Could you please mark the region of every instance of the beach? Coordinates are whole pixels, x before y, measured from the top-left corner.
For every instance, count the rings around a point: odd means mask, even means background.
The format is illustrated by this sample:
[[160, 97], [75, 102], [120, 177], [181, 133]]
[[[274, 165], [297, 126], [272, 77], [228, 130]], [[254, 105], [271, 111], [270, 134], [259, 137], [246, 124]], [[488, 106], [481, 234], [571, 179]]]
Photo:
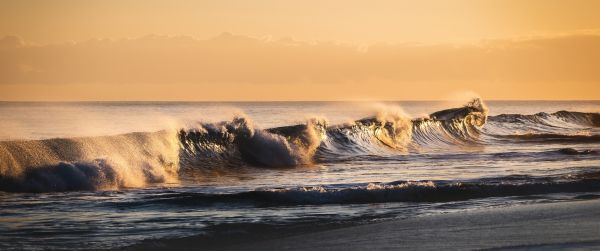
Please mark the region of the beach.
[[512, 206], [487, 209], [479, 209], [443, 214], [438, 214], [371, 224], [313, 231], [309, 229], [289, 235], [273, 232], [267, 234], [249, 233], [233, 233], [228, 236], [219, 236], [219, 241], [206, 236], [167, 240], [148, 241], [142, 244], [130, 247], [125, 250], [479, 250], [483, 249], [504, 250], [551, 250], [564, 249], [571, 250], [578, 249], [591, 250], [600, 248], [600, 199], [589, 200]]

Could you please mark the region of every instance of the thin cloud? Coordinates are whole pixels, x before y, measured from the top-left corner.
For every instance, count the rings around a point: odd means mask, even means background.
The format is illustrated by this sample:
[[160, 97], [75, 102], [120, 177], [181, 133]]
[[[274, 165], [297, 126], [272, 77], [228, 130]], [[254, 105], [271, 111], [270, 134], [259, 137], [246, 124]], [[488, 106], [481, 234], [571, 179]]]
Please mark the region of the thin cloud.
[[[208, 39], [198, 39], [186, 36], [169, 36], [151, 35], [130, 39], [96, 39], [70, 43], [39, 45], [23, 42], [20, 38], [12, 36], [0, 39], [0, 87], [12, 85], [13, 90], [19, 84], [84, 86], [89, 84], [99, 88], [103, 85], [125, 84], [138, 86], [148, 84], [160, 94], [159, 87], [185, 83], [188, 88], [195, 85], [218, 91], [225, 91], [240, 85], [247, 89], [252, 85], [274, 86], [295, 86], [293, 91], [309, 93], [304, 87], [319, 85], [342, 94], [347, 91], [353, 95], [363, 93], [364, 85], [377, 84], [398, 93], [402, 90], [412, 90], [418, 95], [423, 96], [418, 83], [427, 83], [441, 91], [449, 85], [456, 89], [477, 90], [481, 93], [502, 93], [502, 97], [509, 96], [516, 90], [525, 90], [531, 93], [545, 93], [541, 97], [553, 97], [554, 93], [568, 93], [569, 97], [581, 92], [597, 94], [600, 77], [596, 68], [600, 63], [600, 34], [587, 32], [554, 36], [540, 36], [528, 38], [488, 40], [469, 44], [376, 44], [361, 47], [349, 44], [329, 42], [304, 42], [288, 38], [278, 39], [255, 38], [227, 33]], [[224, 84], [229, 88], [221, 88], [214, 84]]]
[[115, 83], [168, 83], [177, 82], [272, 83], [309, 82], [333, 84], [346, 81], [359, 81], [370, 78], [376, 78], [402, 82], [413, 81], [486, 81], [493, 80], [516, 81], [600, 81], [600, 75], [595, 67], [600, 64], [600, 36], [596, 34], [578, 34], [510, 40], [490, 40], [477, 44], [453, 45], [377, 44], [361, 49], [350, 45], [324, 42], [308, 43], [290, 39], [268, 40], [224, 33], [211, 39], [201, 40], [183, 36], [174, 37], [151, 35], [138, 38], [117, 40], [97, 39], [74, 43], [28, 46], [17, 36], [8, 36], [0, 39], [0, 63], [2, 74], [0, 83], [81, 83], [92, 82]]

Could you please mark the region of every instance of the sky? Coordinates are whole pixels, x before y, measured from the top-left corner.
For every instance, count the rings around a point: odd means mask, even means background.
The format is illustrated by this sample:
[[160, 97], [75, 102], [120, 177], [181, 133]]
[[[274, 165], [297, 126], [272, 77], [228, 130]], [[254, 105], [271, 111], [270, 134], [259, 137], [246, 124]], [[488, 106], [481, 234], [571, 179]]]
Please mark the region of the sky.
[[458, 93], [477, 93], [485, 99], [600, 99], [600, 1], [512, 0], [365, 1], [337, 0], [322, 1], [230, 0], [211, 1], [121, 0], [86, 1], [72, 0], [36, 1], [30, 0], [2, 0], [0, 4], [0, 100], [15, 101], [155, 100], [179, 101], [360, 100], [428, 100], [445, 99]]

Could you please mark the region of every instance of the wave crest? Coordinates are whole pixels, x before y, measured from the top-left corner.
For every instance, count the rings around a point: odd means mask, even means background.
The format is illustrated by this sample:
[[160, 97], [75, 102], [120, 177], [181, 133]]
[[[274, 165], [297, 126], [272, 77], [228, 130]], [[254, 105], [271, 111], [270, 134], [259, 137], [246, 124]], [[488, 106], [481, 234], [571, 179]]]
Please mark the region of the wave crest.
[[[200, 168], [207, 169], [249, 165], [274, 168], [310, 165], [316, 162], [344, 161], [348, 156], [361, 155], [396, 155], [400, 153], [418, 152], [423, 149], [443, 147], [521, 142], [552, 143], [598, 143], [600, 139], [593, 131], [599, 124], [600, 114], [561, 111], [554, 113], [540, 113], [532, 115], [506, 114], [488, 117], [488, 109], [480, 99], [475, 99], [461, 107], [438, 111], [424, 118], [411, 119], [398, 109], [383, 108], [374, 116], [339, 125], [328, 125], [324, 119], [311, 119], [302, 124], [265, 129], [258, 128], [244, 115], [235, 116], [232, 120], [216, 123], [200, 123], [175, 131], [163, 131], [148, 133], [132, 133], [113, 136], [25, 141], [10, 141], [0, 142], [0, 191], [50, 191], [116, 189], [126, 187], [143, 187], [151, 183], [177, 182], [188, 171], [192, 172]], [[560, 150], [564, 154], [579, 155], [584, 154], [593, 155], [598, 151], [581, 152], [574, 150]], [[526, 130], [522, 134], [515, 129]], [[581, 134], [581, 129], [589, 134]]]
[[216, 163], [216, 167], [225, 164], [237, 164], [241, 161], [259, 166], [276, 167], [294, 166], [311, 163], [312, 157], [320, 143], [324, 122], [316, 120], [310, 120], [306, 124], [287, 127], [274, 128], [266, 130], [257, 129], [252, 125], [251, 120], [244, 116], [237, 116], [230, 122], [224, 122], [213, 124], [200, 124], [195, 128], [179, 131], [179, 138], [183, 147], [182, 159], [191, 166], [204, 166]]

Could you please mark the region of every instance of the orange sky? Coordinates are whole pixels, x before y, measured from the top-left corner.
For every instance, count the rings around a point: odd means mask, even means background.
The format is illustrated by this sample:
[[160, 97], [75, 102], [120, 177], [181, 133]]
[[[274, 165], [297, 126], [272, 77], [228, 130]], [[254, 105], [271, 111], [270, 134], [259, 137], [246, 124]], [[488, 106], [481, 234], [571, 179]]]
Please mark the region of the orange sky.
[[226, 1], [144, 1], [122, 0], [87, 1], [67, 0], [43, 1], [17, 0], [0, 2], [0, 100], [347, 100], [351, 99], [420, 100], [443, 99], [454, 93], [476, 92], [486, 99], [600, 99], [600, 14], [600, 1], [557, 1], [551, 0], [505, 1], [354, 1], [342, 0], [320, 1]]

